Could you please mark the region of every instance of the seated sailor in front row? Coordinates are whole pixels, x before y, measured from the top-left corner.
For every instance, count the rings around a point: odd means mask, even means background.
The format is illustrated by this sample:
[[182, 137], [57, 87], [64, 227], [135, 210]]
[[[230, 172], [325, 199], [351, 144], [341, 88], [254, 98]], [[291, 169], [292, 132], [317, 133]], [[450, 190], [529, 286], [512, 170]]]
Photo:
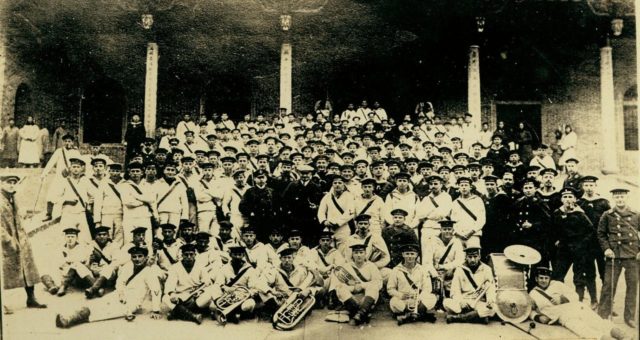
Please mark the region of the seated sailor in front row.
[[[61, 257], [59, 261], [59, 271], [61, 279], [61, 283], [57, 290], [57, 295], [62, 296], [66, 294], [66, 289], [76, 281], [80, 281], [84, 284], [90, 287], [94, 284], [95, 280], [92, 271], [88, 268], [89, 257], [91, 253], [91, 248], [85, 243], [79, 243], [78, 238], [79, 230], [75, 228], [66, 228], [64, 231], [66, 242], [60, 253]], [[57, 288], [48, 290], [51, 292]]]
[[493, 308], [495, 302], [496, 294], [493, 274], [491, 267], [481, 262], [480, 258], [481, 246], [478, 238], [472, 238], [467, 241], [465, 249], [465, 263], [461, 266], [456, 268], [452, 281], [450, 293], [450, 298], [444, 299], [443, 305], [448, 314], [447, 317], [447, 322], [478, 322], [488, 323], [488, 318], [496, 314]]
[[409, 244], [402, 247], [402, 251], [403, 263], [399, 264], [392, 270], [387, 283], [387, 292], [391, 296], [390, 303], [391, 310], [396, 316], [399, 325], [409, 322], [422, 321], [436, 322], [436, 316], [432, 313], [438, 298], [432, 291], [432, 280], [427, 269], [417, 262], [419, 247], [415, 244]]
[[[438, 279], [433, 281], [438, 285], [437, 289], [442, 298], [448, 297], [451, 287], [451, 283], [456, 268], [464, 264], [465, 258], [464, 248], [460, 239], [454, 236], [454, 226], [455, 222], [450, 220], [443, 220], [438, 222], [440, 226], [440, 234], [432, 238], [429, 242], [429, 247], [423, 250], [424, 257], [422, 258], [422, 262], [425, 267], [433, 277]], [[425, 247], [424, 241], [422, 246]]]
[[149, 294], [151, 298], [151, 319], [161, 319], [160, 309], [161, 301], [161, 287], [157, 275], [151, 267], [147, 266], [148, 249], [146, 247], [134, 246], [129, 249], [130, 261], [122, 265], [118, 272], [115, 292], [108, 295], [90, 308], [83, 307], [68, 314], [61, 313], [56, 315], [56, 326], [60, 328], [68, 328], [80, 324], [122, 317], [131, 322]]
[[337, 266], [333, 273], [331, 286], [335, 287], [337, 297], [349, 313], [350, 323], [357, 325], [368, 322], [370, 318], [370, 314], [374, 308], [382, 286], [382, 277], [379, 269], [371, 262], [366, 259], [366, 246], [362, 243], [355, 243], [350, 246], [353, 260], [342, 266]]
[[308, 270], [305, 266], [295, 264], [296, 250], [292, 248], [284, 248], [279, 252], [280, 258], [280, 265], [274, 268], [273, 286], [267, 294], [269, 298], [265, 304], [265, 308], [270, 312], [275, 312], [277, 308], [281, 307], [291, 302], [292, 295], [298, 295], [294, 298], [301, 298], [306, 300], [307, 297], [313, 297], [313, 304], [306, 307], [313, 307], [316, 295], [322, 291], [322, 279], [314, 275], [312, 271]]
[[165, 286], [165, 294], [163, 298], [163, 303], [171, 309], [167, 319], [171, 320], [176, 319], [194, 322], [198, 324], [202, 322], [201, 311], [207, 311], [211, 301], [211, 290], [206, 290], [213, 282], [206, 267], [206, 263], [202, 262], [196, 260], [196, 246], [189, 244], [181, 245], [181, 261], [170, 266]]
[[319, 245], [312, 249], [309, 255], [313, 267], [316, 268], [323, 281], [323, 287], [324, 299], [323, 304], [327, 305], [330, 309], [335, 309], [339, 303], [339, 301], [335, 292], [335, 287], [332, 291], [330, 285], [331, 282], [330, 277], [333, 270], [337, 265], [345, 265], [345, 260], [340, 251], [333, 247], [333, 232], [327, 229], [325, 229], [321, 234], [319, 238]]
[[242, 318], [248, 318], [252, 317], [256, 304], [255, 296], [260, 292], [266, 293], [268, 289], [266, 282], [260, 277], [258, 270], [245, 260], [246, 252], [244, 247], [240, 245], [230, 245], [228, 248], [230, 252], [231, 260], [221, 268], [215, 277], [214, 281], [214, 285], [209, 288], [213, 302], [210, 307], [219, 323], [223, 324], [228, 321], [237, 322]]
[[[114, 286], [117, 281], [120, 269], [125, 265], [130, 262], [131, 256], [129, 250], [133, 247], [145, 247], [146, 227], [137, 227], [131, 230], [132, 236], [132, 241], [127, 243], [122, 247], [114, 252], [116, 253], [112, 257], [111, 263], [102, 267], [97, 278], [92, 286], [85, 290], [85, 296], [89, 299], [102, 297], [105, 292], [105, 288]], [[150, 266], [154, 263], [147, 254], [145, 257], [146, 264]], [[157, 267], [154, 267], [154, 271], [157, 273]]]
[[558, 323], [582, 338], [603, 339], [610, 336], [616, 339], [624, 339], [628, 336], [619, 328], [614, 326], [612, 322], [600, 318], [589, 306], [579, 302], [577, 294], [570, 288], [562, 282], [551, 280], [551, 270], [545, 267], [538, 267], [536, 277], [536, 287], [531, 290], [529, 294], [533, 303], [533, 309], [529, 317], [534, 321], [546, 324], [553, 324]]

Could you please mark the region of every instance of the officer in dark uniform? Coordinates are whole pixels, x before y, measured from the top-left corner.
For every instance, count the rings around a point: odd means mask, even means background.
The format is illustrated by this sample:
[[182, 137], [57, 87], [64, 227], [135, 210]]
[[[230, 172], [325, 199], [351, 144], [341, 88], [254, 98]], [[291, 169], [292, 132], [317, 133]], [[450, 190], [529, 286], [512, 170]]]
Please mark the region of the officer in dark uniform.
[[548, 235], [553, 240], [556, 251], [556, 255], [553, 262], [553, 280], [563, 281], [571, 265], [573, 264], [573, 280], [580, 302], [584, 297], [584, 289], [587, 288], [591, 299], [591, 303], [593, 310], [597, 305], [597, 301], [595, 281], [595, 265], [594, 260], [590, 255], [589, 246], [593, 245], [594, 228], [584, 211], [576, 203], [576, 191], [568, 186], [560, 191], [562, 206], [554, 211], [551, 218], [550, 228], [553, 232]]
[[625, 282], [626, 286], [624, 316], [625, 323], [632, 328], [636, 328], [635, 317], [637, 310], [638, 262], [640, 258], [640, 216], [637, 212], [631, 211], [627, 204], [627, 195], [630, 190], [619, 188], [611, 190], [614, 207], [603, 214], [600, 220], [597, 231], [598, 239], [606, 257], [606, 266], [604, 282], [601, 292], [600, 303], [597, 313], [604, 319], [608, 318], [612, 311], [612, 302], [615, 292], [613, 288], [617, 287], [618, 279], [623, 268], [625, 269]]
[[579, 161], [575, 158], [570, 158], [565, 161], [565, 166], [567, 177], [563, 183], [563, 187], [570, 187], [576, 190], [579, 197], [583, 194], [581, 186], [581, 181], [583, 176], [579, 172], [578, 167]]
[[261, 242], [267, 242], [269, 233], [274, 224], [276, 213], [273, 190], [267, 186], [267, 171], [260, 169], [253, 172], [253, 177], [255, 182], [255, 186], [248, 189], [244, 194], [239, 204], [239, 209], [243, 216], [247, 219], [249, 226], [253, 227], [256, 231], [257, 237]]
[[391, 259], [387, 267], [392, 268], [403, 262], [401, 247], [406, 244], [419, 244], [419, 242], [415, 232], [409, 226], [405, 224], [405, 219], [408, 214], [408, 212], [402, 209], [395, 209], [390, 212], [393, 217], [393, 223], [388, 227], [383, 229], [382, 236], [388, 248]]
[[499, 188], [513, 200], [511, 201], [515, 201], [522, 196], [521, 192], [515, 188], [515, 183], [514, 174], [508, 170], [503, 173], [502, 178], [502, 184]]
[[[550, 260], [547, 241], [549, 216], [545, 206], [535, 195], [537, 184], [535, 180], [527, 179], [522, 182], [522, 188], [523, 196], [516, 201], [513, 206], [512, 215], [510, 218], [513, 224], [512, 235], [512, 243], [524, 245], [531, 247], [538, 251], [541, 255], [542, 259], [539, 265], [548, 265]], [[533, 277], [531, 277], [530, 284], [534, 284]]]
[[[584, 176], [582, 179], [583, 196], [578, 199], [577, 204], [581, 207], [596, 229], [602, 215], [605, 212], [611, 208], [608, 200], [595, 192], [597, 185], [598, 178], [594, 176]], [[593, 245], [589, 247], [592, 253], [591, 256], [595, 258], [601, 282], [604, 282], [605, 262], [605, 258], [604, 253], [599, 244], [594, 230]]]
[[481, 243], [485, 251], [485, 259], [488, 259], [489, 254], [494, 253], [502, 253], [507, 246], [511, 244], [511, 240], [509, 239], [511, 222], [509, 220], [510, 216], [507, 212], [511, 211], [513, 202], [510, 197], [500, 190], [497, 184], [498, 177], [494, 176], [485, 176], [483, 178], [487, 192], [487, 196], [484, 199], [486, 215], [486, 221], [481, 238]]
[[312, 180], [314, 169], [310, 166], [306, 165], [302, 165], [297, 168], [300, 175], [300, 179], [292, 183], [283, 189], [282, 196], [283, 204], [280, 205], [280, 212], [282, 221], [285, 228], [285, 233], [294, 228], [300, 228], [302, 225], [304, 233], [303, 238], [308, 244], [315, 241], [321, 230], [317, 220], [317, 211], [319, 203], [323, 196], [322, 187], [317, 182]]

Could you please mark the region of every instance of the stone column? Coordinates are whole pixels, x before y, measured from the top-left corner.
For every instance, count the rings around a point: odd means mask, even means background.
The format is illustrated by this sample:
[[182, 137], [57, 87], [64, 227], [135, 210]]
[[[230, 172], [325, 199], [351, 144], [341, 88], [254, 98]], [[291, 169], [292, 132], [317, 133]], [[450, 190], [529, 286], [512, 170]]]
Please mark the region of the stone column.
[[481, 101], [480, 72], [479, 45], [472, 45], [469, 50], [468, 71], [468, 112], [473, 115], [472, 120], [473, 125], [478, 129], [480, 129], [482, 120]]
[[156, 127], [157, 92], [159, 49], [157, 43], [149, 42], [147, 47], [146, 70], [145, 90], [144, 111], [144, 125], [147, 137], [155, 137]]
[[6, 21], [4, 8], [6, 3], [3, 0], [1, 5], [0, 3], [0, 123], [3, 122], [5, 113], [4, 106], [5, 80], [5, 71], [7, 55], [5, 29]]
[[607, 44], [607, 46], [602, 47], [600, 53], [601, 90], [601, 117], [600, 126], [601, 136], [602, 166], [601, 171], [605, 174], [614, 174], [619, 172], [617, 156], [617, 138], [616, 127], [617, 121], [615, 111], [614, 83], [613, 72], [612, 47]]
[[[637, 89], [640, 88], [640, 39], [637, 37], [640, 37], [640, 20], [637, 20], [640, 12], [640, 0], [635, 0], [634, 3], [636, 16], [635, 25], [635, 32], [636, 62], [636, 85]], [[636, 166], [637, 172], [637, 177], [635, 178], [640, 178], [640, 150], [635, 152], [637, 160]], [[640, 92], [636, 97], [636, 102], [637, 108], [640, 108]], [[640, 114], [637, 114], [638, 123], [637, 126], [640, 127]], [[637, 137], [638, 137], [638, 145], [640, 145], [640, 132]]]
[[280, 80], [280, 108], [286, 108], [289, 114], [292, 110], [292, 45], [287, 40], [282, 44], [281, 51]]

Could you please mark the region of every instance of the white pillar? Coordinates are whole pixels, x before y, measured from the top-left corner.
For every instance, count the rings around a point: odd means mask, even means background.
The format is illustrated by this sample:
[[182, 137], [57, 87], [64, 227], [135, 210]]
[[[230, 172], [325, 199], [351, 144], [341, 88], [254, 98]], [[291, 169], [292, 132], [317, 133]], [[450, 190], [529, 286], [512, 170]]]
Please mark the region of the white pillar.
[[144, 113], [144, 125], [147, 137], [154, 137], [156, 128], [157, 91], [159, 49], [157, 43], [149, 42], [147, 48], [146, 71], [145, 90]]
[[281, 56], [280, 79], [280, 108], [286, 108], [289, 114], [292, 110], [292, 45], [288, 42], [283, 42], [281, 49]]
[[480, 128], [482, 119], [481, 114], [481, 98], [480, 75], [480, 69], [479, 46], [475, 45], [471, 45], [469, 50], [468, 71], [468, 112], [472, 114], [472, 124], [478, 129]]
[[617, 157], [617, 138], [616, 127], [617, 121], [615, 113], [615, 103], [612, 54], [612, 49], [609, 45], [601, 48], [600, 55], [601, 87], [601, 123], [602, 145], [602, 167], [601, 171], [605, 174], [614, 174], [619, 172]]
[[4, 2], [3, 0], [1, 5], [0, 3], [0, 123], [5, 114], [4, 107], [5, 80], [6, 54], [7, 53], [6, 46], [5, 23], [6, 22], [4, 8]]

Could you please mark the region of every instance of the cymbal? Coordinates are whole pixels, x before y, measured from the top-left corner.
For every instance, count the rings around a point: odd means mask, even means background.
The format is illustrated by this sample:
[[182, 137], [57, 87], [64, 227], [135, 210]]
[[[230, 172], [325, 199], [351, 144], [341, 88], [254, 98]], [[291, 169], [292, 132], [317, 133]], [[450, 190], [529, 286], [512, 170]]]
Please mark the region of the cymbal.
[[512, 245], [505, 248], [504, 251], [505, 256], [511, 261], [519, 264], [526, 265], [533, 265], [541, 261], [541, 257], [540, 253], [536, 250], [530, 247], [522, 245]]

